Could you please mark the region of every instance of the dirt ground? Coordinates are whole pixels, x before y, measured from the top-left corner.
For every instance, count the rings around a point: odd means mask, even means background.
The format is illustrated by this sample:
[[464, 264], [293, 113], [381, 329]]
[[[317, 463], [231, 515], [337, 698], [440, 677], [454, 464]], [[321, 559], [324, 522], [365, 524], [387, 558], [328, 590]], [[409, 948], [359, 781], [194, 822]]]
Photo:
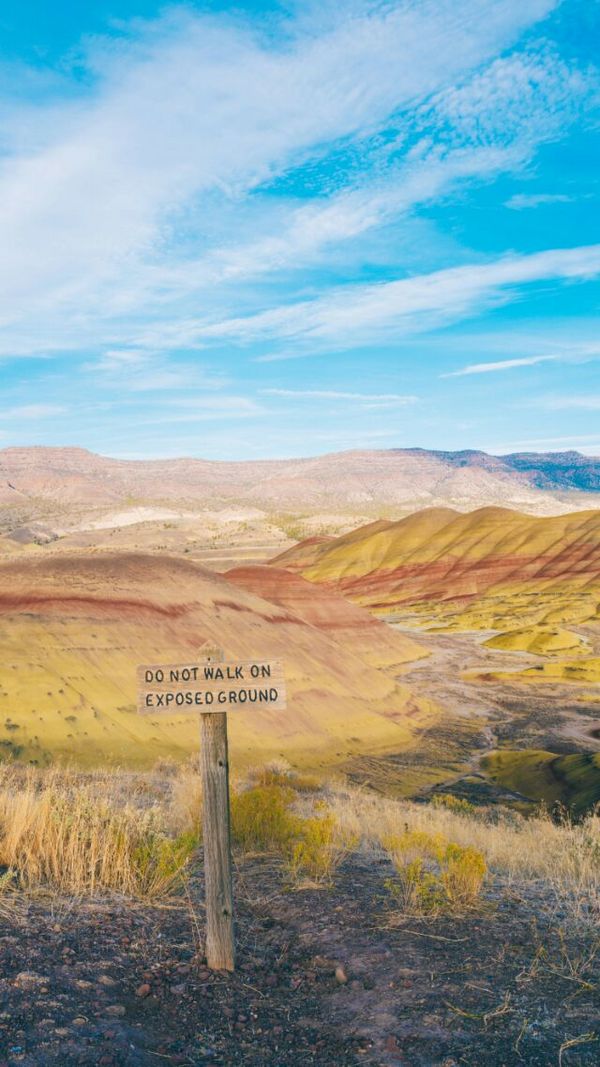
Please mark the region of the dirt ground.
[[0, 1066], [57, 1067], [80, 1065], [155, 1067], [159, 1064], [267, 1067], [352, 1067], [361, 1063], [386, 1067], [514, 1067], [582, 1067], [600, 1062], [600, 949], [592, 937], [558, 930], [569, 918], [543, 899], [537, 884], [517, 889], [491, 883], [482, 911], [462, 919], [396, 921], [384, 886], [386, 865], [354, 856], [339, 873], [335, 889], [286, 891], [277, 864], [265, 858], [244, 859], [236, 874], [238, 969], [233, 976], [207, 971], [202, 959], [201, 865], [191, 888], [192, 905], [157, 908], [136, 905], [37, 900], [0, 919]]

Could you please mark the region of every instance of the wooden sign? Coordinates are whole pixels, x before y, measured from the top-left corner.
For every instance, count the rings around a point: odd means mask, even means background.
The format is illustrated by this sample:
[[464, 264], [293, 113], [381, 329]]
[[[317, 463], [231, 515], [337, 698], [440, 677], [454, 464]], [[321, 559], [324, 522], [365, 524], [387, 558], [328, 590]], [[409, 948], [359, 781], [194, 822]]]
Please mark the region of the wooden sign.
[[285, 683], [282, 664], [272, 661], [220, 662], [208, 659], [202, 663], [139, 666], [137, 671], [138, 689], [138, 711], [142, 714], [169, 714], [197, 712], [204, 713], [260, 709], [283, 710], [286, 706]]
[[232, 971], [235, 967], [235, 953], [232, 870], [230, 836], [229, 772], [226, 710], [284, 709], [286, 705], [283, 669], [280, 663], [260, 660], [225, 662], [222, 649], [204, 646], [198, 663], [142, 666], [138, 668], [138, 710], [145, 715], [199, 712], [201, 725], [201, 761], [203, 804], [203, 832], [206, 920], [206, 955], [208, 966], [214, 969]]

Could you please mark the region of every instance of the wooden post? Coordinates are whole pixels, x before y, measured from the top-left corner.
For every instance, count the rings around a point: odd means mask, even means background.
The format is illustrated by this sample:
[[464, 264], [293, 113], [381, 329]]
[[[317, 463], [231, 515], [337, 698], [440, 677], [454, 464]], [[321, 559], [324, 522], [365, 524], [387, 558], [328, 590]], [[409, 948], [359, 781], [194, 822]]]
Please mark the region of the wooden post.
[[201, 770], [202, 774], [206, 920], [206, 953], [208, 964], [213, 969], [234, 971], [235, 961], [230, 832], [229, 776], [226, 708], [230, 707], [236, 711], [249, 710], [255, 703], [266, 703], [272, 711], [286, 708], [285, 678], [282, 664], [277, 661], [249, 661], [225, 663], [223, 649], [205, 646], [197, 654], [203, 668], [196, 663], [138, 665], [138, 713], [152, 716], [164, 714], [173, 718], [180, 708], [185, 714], [197, 709], [201, 716]]
[[[229, 779], [227, 728], [227, 716], [225, 712], [201, 714], [201, 758], [203, 797], [203, 820], [206, 920], [206, 954], [208, 966], [213, 969], [233, 971], [235, 966], [232, 872], [230, 834]], [[220, 662], [224, 659], [222, 650], [203, 651], [205, 662]]]

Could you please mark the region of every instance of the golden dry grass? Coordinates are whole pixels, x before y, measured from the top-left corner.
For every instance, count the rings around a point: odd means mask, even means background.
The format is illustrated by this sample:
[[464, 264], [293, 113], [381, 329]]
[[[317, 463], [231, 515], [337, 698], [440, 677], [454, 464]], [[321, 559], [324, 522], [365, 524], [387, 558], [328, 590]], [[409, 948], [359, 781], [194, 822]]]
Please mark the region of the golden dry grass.
[[358, 838], [365, 854], [381, 854], [385, 842], [403, 832], [418, 833], [452, 842], [463, 848], [475, 849], [481, 854], [491, 875], [500, 875], [504, 883], [520, 888], [535, 884], [544, 895], [567, 907], [573, 919], [598, 921], [600, 917], [600, 816], [592, 813], [578, 823], [566, 819], [556, 823], [545, 811], [527, 819], [507, 809], [493, 814], [488, 811], [462, 812], [450, 806], [418, 804], [403, 800], [390, 799], [365, 791], [340, 787], [329, 798], [329, 807], [343, 831]]
[[187, 827], [183, 832], [173, 833], [169, 825], [171, 812], [158, 803], [144, 806], [123, 800], [123, 783], [117, 774], [84, 778], [70, 772], [24, 773], [9, 767], [0, 771], [0, 865], [6, 869], [5, 885], [28, 890], [43, 888], [78, 896], [91, 895], [110, 890], [133, 898], [156, 899], [168, 895], [181, 881], [195, 843], [194, 834]]
[[[334, 783], [319, 793], [295, 788], [294, 776], [269, 769], [261, 782], [239, 783], [232, 804], [234, 840], [241, 851], [268, 851], [282, 859], [286, 879], [295, 885], [331, 885], [336, 871], [350, 850], [360, 850], [364, 857], [382, 858], [387, 852], [397, 869], [413, 857], [402, 844], [424, 842], [437, 848], [438, 876], [454, 911], [477, 899], [486, 869], [490, 883], [499, 878], [504, 886], [526, 894], [528, 886], [567, 910], [573, 919], [587, 920], [600, 917], [600, 816], [592, 815], [576, 823], [566, 820], [558, 823], [543, 813], [527, 819], [511, 811], [474, 810], [450, 804], [417, 804]], [[4, 894], [42, 890], [72, 896], [117, 892], [129, 898], [159, 900], [176, 892], [184, 885], [199, 837], [202, 806], [198, 775], [192, 767], [146, 774], [119, 772], [88, 774], [72, 771], [43, 771], [7, 766], [0, 768], [0, 871], [6, 870], [0, 889]]]

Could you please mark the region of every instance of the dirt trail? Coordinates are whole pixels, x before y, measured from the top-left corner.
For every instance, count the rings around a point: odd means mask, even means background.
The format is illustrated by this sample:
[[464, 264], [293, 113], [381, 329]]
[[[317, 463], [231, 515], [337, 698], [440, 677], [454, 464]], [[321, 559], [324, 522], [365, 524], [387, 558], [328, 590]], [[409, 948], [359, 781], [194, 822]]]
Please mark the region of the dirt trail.
[[496, 631], [465, 632], [458, 634], [434, 634], [393, 624], [393, 628], [409, 634], [429, 651], [429, 656], [412, 664], [402, 679], [414, 691], [428, 697], [455, 715], [475, 715], [487, 717], [491, 711], [501, 709], [502, 691], [509, 687], [499, 683], [493, 685], [463, 678], [463, 673], [469, 671], [485, 672], [515, 670], [521, 670], [539, 663], [543, 658], [536, 655], [518, 652], [504, 652], [483, 647], [483, 642]]

